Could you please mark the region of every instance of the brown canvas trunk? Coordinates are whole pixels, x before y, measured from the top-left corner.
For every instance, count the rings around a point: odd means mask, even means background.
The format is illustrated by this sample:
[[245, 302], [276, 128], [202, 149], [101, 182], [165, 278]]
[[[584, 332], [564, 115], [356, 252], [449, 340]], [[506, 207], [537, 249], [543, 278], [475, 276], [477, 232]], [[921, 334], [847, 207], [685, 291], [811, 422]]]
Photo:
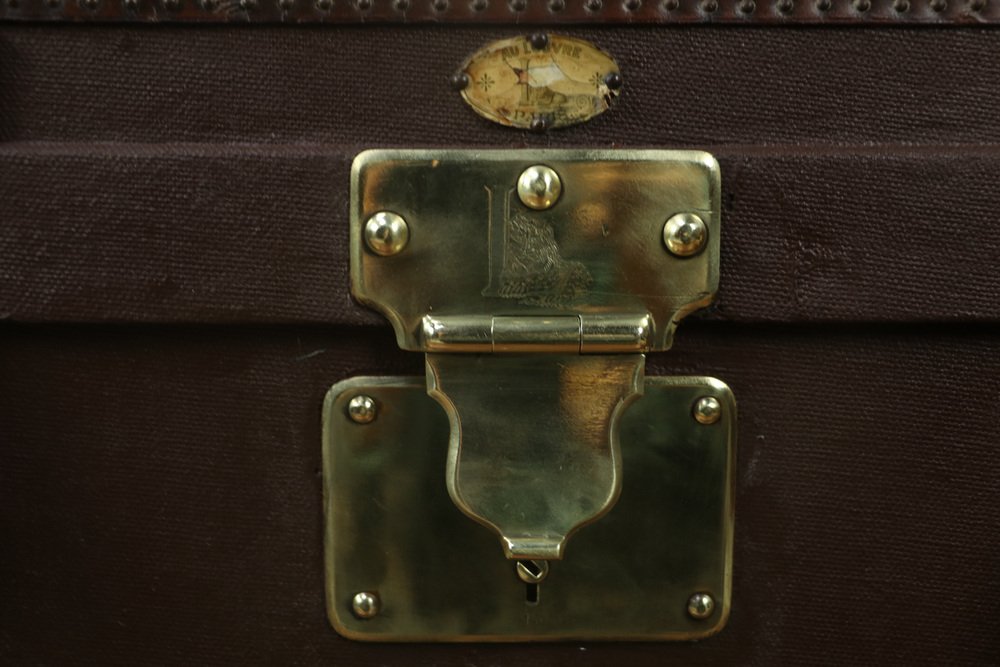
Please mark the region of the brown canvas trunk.
[[[109, 0], [91, 12], [71, 1], [52, 7], [23, 0], [0, 8], [0, 659], [7, 664], [607, 665], [996, 664], [1000, 658], [1000, 457], [996, 456], [1000, 391], [1000, 122], [1000, 33], [993, 27], [1000, 5], [931, 7], [919, 0], [903, 15], [887, 3], [834, 5], [826, 17], [803, 1], [787, 12], [763, 2], [746, 18], [736, 4], [681, 6], [674, 16], [650, 2], [634, 15], [611, 2], [597, 15], [575, 4], [553, 19], [530, 0], [523, 20], [596, 43], [616, 57], [627, 84], [613, 109], [583, 125], [537, 134], [501, 127], [475, 116], [447, 84], [457, 65], [487, 42], [528, 31], [501, 2], [478, 17], [456, 4], [440, 14], [415, 2], [410, 25], [376, 0], [369, 26], [344, 2], [321, 24], [303, 12], [285, 23], [264, 0], [256, 17], [234, 9], [207, 26], [187, 4], [175, 16], [144, 4], [132, 19]], [[721, 278], [716, 304], [682, 324], [673, 350], [648, 357], [649, 373], [723, 377], [740, 403], [732, 612], [723, 632], [699, 643], [611, 643], [386, 645], [349, 642], [331, 629], [324, 608], [320, 405], [331, 383], [355, 375], [422, 375], [422, 355], [401, 352], [386, 321], [351, 300], [348, 277], [349, 170], [354, 156], [367, 147], [503, 147], [697, 148], [717, 156], [723, 179]]]

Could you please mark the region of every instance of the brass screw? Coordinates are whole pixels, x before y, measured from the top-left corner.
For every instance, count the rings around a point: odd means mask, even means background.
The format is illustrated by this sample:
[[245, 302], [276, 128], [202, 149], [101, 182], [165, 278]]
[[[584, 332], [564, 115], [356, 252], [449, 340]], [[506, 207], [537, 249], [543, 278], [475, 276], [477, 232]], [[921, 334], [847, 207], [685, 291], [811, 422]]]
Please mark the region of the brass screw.
[[409, 241], [409, 230], [406, 221], [398, 214], [388, 211], [381, 211], [372, 215], [365, 224], [364, 235], [366, 243], [371, 251], [381, 256], [391, 256], [397, 254], [403, 250]]
[[689, 599], [687, 605], [688, 614], [693, 618], [699, 620], [703, 620], [708, 618], [712, 615], [715, 605], [714, 599], [708, 593], [695, 593]]
[[720, 419], [722, 412], [722, 408], [720, 402], [715, 397], [709, 396], [698, 398], [693, 409], [693, 416], [698, 423], [705, 425], [710, 425], [715, 423]]
[[352, 610], [355, 616], [360, 619], [368, 619], [372, 618], [378, 614], [380, 610], [380, 601], [376, 592], [366, 592], [356, 593], [352, 600]]
[[691, 213], [682, 213], [672, 216], [665, 224], [663, 230], [663, 241], [669, 251], [677, 257], [689, 257], [695, 255], [701, 251], [707, 239], [707, 228], [701, 217]]
[[347, 410], [348, 414], [352, 421], [359, 424], [367, 424], [374, 421], [377, 415], [377, 405], [374, 399], [366, 395], [356, 395], [349, 401]]
[[535, 165], [524, 170], [517, 181], [517, 192], [522, 203], [533, 210], [544, 210], [552, 207], [558, 200], [561, 194], [561, 181], [557, 173], [552, 169], [544, 165]]

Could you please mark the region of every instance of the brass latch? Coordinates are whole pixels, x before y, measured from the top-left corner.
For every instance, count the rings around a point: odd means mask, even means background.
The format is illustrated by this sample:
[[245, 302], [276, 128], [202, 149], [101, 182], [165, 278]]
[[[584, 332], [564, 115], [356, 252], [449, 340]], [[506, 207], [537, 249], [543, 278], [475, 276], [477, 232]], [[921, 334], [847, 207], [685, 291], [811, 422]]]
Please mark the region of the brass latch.
[[[328, 395], [324, 433], [330, 615], [336, 629], [351, 637], [388, 640], [437, 640], [565, 638], [693, 638], [720, 628], [728, 612], [732, 519], [731, 475], [735, 406], [728, 388], [711, 378], [644, 378], [645, 353], [669, 349], [677, 321], [711, 301], [718, 282], [720, 188], [718, 165], [702, 152], [601, 150], [490, 151], [380, 150], [359, 154], [352, 171], [351, 250], [353, 294], [391, 320], [400, 348], [426, 353], [426, 392], [444, 409], [414, 394], [419, 384], [412, 378], [357, 378], [339, 383]], [[660, 601], [666, 591], [686, 586], [673, 611], [611, 620], [610, 611], [626, 606], [629, 585]], [[624, 477], [636, 504], [641, 516], [626, 516], [619, 502]], [[455, 508], [498, 535], [503, 550], [483, 550], [488, 532], [454, 512]], [[683, 565], [670, 569], [659, 552], [684, 548]], [[598, 571], [619, 584], [610, 597]], [[511, 563], [506, 575], [488, 575], [504, 562]], [[569, 536], [593, 522], [568, 549]], [[512, 602], [510, 586], [525, 587]], [[448, 592], [459, 581], [462, 595]]]

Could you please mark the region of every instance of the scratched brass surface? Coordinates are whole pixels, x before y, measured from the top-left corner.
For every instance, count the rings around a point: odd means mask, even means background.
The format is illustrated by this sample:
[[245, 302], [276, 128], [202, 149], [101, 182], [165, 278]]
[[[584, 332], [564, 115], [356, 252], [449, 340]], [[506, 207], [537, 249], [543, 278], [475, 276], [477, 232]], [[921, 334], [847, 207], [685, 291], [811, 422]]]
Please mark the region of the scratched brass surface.
[[[450, 499], [442, 473], [448, 453], [449, 424], [445, 412], [427, 395], [424, 378], [358, 378], [341, 381], [329, 391], [324, 411], [324, 495], [328, 616], [336, 629], [350, 638], [378, 641], [502, 641], [576, 639], [699, 639], [721, 629], [728, 615], [731, 575], [735, 404], [727, 387], [711, 378], [647, 377], [644, 395], [626, 409], [620, 422], [623, 486], [620, 499], [609, 513], [570, 541], [563, 560], [551, 561], [551, 572], [537, 590], [538, 602], [529, 604], [527, 586], [515, 574], [515, 563], [505, 558], [489, 530], [463, 516]], [[379, 414], [370, 424], [356, 424], [347, 415], [347, 403], [358, 393], [374, 397]], [[699, 425], [691, 415], [695, 401], [705, 395], [717, 396], [723, 407], [723, 417], [713, 425]], [[687, 615], [687, 600], [695, 592], [709, 592], [717, 602], [711, 617], [699, 621]], [[362, 591], [377, 593], [381, 611], [371, 619], [360, 619], [350, 611], [354, 595]]]
[[471, 518], [495, 530], [509, 559], [560, 559], [570, 535], [599, 519], [617, 500], [621, 487], [619, 417], [642, 391], [645, 359], [641, 354], [586, 355], [574, 354], [544, 355], [491, 354], [487, 355], [427, 354], [427, 392], [443, 406], [451, 421], [446, 482], [454, 504]]
[[528, 129], [534, 121], [540, 120], [553, 129], [583, 122], [607, 110], [619, 91], [605, 80], [611, 75], [621, 75], [618, 66], [611, 56], [587, 41], [551, 33], [542, 44], [533, 45], [530, 36], [521, 36], [490, 43], [471, 56], [460, 69], [468, 78], [461, 96], [478, 114], [499, 124]]
[[[670, 346], [677, 320], [710, 302], [718, 283], [720, 192], [718, 164], [710, 154], [696, 151], [636, 150], [371, 150], [357, 156], [352, 170], [351, 237], [352, 293], [363, 303], [384, 313], [393, 325], [401, 348], [427, 351], [452, 331], [463, 330], [465, 351], [495, 351], [493, 317], [578, 317], [581, 335], [569, 346], [585, 352], [586, 331], [629, 331], [638, 317], [649, 316], [648, 335], [611, 344], [612, 351], [664, 350]], [[563, 191], [553, 208], [536, 212], [521, 203], [516, 194], [517, 179], [526, 168], [540, 163], [557, 170]], [[692, 257], [676, 257], [663, 246], [663, 224], [677, 213], [695, 213], [707, 223], [708, 237], [704, 250]], [[399, 253], [386, 257], [369, 251], [362, 239], [366, 220], [382, 210], [401, 215], [408, 225], [408, 243]], [[484, 324], [479, 328], [468, 326], [477, 315]], [[594, 337], [600, 347], [603, 333]]]

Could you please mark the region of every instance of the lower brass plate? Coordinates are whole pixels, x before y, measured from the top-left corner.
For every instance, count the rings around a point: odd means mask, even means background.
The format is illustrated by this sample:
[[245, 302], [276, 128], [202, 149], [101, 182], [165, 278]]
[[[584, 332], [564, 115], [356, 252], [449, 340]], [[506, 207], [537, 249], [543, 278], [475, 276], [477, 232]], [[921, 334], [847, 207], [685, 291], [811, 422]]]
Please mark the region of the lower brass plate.
[[[699, 639], [721, 630], [729, 614], [733, 524], [733, 468], [735, 461], [735, 403], [728, 387], [715, 379], [698, 377], [652, 377], [645, 380], [644, 395], [627, 408], [620, 425], [624, 481], [619, 501], [607, 515], [570, 538], [563, 561], [552, 561], [549, 576], [533, 591], [515, 575], [515, 563], [505, 558], [493, 533], [462, 514], [451, 501], [444, 483], [450, 426], [444, 410], [427, 395], [424, 377], [361, 377], [342, 381], [329, 390], [324, 409], [324, 495], [328, 615], [337, 632], [349, 638], [374, 641], [675, 640]], [[693, 406], [704, 395], [719, 399], [723, 416], [714, 424], [700, 424], [692, 415]], [[359, 394], [374, 398], [376, 415], [370, 423], [358, 423], [348, 415], [348, 402]], [[715, 600], [714, 610], [701, 621], [687, 612], [690, 597], [705, 592]], [[365, 591], [377, 598], [377, 613], [365, 619], [351, 611], [354, 596]]]

